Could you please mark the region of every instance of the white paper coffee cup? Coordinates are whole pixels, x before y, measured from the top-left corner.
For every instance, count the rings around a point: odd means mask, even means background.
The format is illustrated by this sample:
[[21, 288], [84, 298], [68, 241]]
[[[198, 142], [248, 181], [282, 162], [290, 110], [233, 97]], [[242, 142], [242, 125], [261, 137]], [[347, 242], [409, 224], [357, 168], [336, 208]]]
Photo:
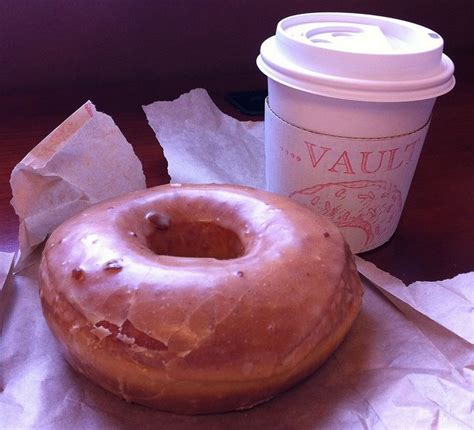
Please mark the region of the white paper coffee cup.
[[385, 243], [395, 232], [425, 138], [436, 97], [451, 90], [454, 86], [453, 63], [444, 55], [442, 38], [431, 30], [408, 22], [375, 16], [339, 13], [316, 13], [289, 17], [278, 23], [276, 35], [263, 43], [257, 65], [268, 77], [268, 97], [265, 113], [265, 145], [267, 190], [288, 196], [329, 217], [340, 227], [353, 252], [367, 251]]

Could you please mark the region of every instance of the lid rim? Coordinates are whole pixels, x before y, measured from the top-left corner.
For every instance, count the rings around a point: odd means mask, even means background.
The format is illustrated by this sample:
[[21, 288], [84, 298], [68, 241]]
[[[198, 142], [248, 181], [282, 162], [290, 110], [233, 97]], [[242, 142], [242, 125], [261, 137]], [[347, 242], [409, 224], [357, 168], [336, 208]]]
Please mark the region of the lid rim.
[[390, 81], [381, 79], [377, 80], [371, 80], [359, 78], [352, 78], [341, 76], [336, 76], [301, 68], [297, 70], [278, 64], [261, 54], [257, 60], [266, 65], [267, 74], [264, 72], [267, 76], [272, 77], [267, 71], [272, 71], [284, 75], [288, 75], [289, 79], [297, 79], [290, 76], [292, 74], [298, 74], [303, 81], [314, 79], [318, 81], [324, 81], [337, 86], [344, 87], [344, 86], [374, 88], [388, 86], [393, 87], [395, 92], [397, 89], [426, 88], [437, 87], [445, 82], [450, 81], [453, 76], [454, 66], [451, 60], [443, 53], [443, 58], [445, 67], [440, 73], [419, 79], [409, 80]]
[[327, 83], [316, 82], [309, 80], [288, 79], [286, 75], [278, 72], [274, 73], [267, 73], [276, 71], [268, 68], [259, 56], [257, 59], [257, 66], [267, 77], [283, 85], [305, 92], [333, 98], [344, 99], [355, 101], [380, 102], [405, 102], [416, 101], [438, 97], [449, 92], [455, 85], [455, 78], [452, 74], [446, 79], [440, 82], [436, 85], [420, 87], [419, 84], [416, 89], [403, 87], [393, 88], [393, 82], [384, 81], [392, 86], [392, 89], [387, 86], [371, 87], [373, 88], [354, 87], [353, 83], [345, 86], [341, 85], [331, 85]]

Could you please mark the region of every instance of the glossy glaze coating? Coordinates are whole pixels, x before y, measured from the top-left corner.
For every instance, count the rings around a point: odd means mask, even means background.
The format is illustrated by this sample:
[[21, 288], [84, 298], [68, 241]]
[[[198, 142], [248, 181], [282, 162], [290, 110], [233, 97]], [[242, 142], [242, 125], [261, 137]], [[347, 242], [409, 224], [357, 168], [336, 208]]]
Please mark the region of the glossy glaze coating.
[[216, 412], [250, 407], [271, 397], [295, 383], [319, 366], [340, 342], [350, 327], [360, 308], [362, 291], [350, 252], [337, 228], [328, 220], [285, 198], [261, 191], [231, 185], [167, 185], [131, 194], [91, 207], [58, 228], [45, 244], [40, 270], [40, 291], [44, 313], [50, 327], [63, 346], [68, 360], [77, 370], [107, 389], [128, 400], [166, 410], [184, 413]]

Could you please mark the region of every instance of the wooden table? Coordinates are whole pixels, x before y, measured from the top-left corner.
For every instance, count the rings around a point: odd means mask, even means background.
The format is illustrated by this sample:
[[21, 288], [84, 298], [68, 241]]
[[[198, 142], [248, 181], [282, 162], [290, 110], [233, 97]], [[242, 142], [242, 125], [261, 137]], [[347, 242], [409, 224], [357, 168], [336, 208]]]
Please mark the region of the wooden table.
[[[398, 229], [392, 239], [382, 247], [360, 255], [406, 282], [445, 279], [474, 269], [474, 145], [472, 132], [474, 115], [474, 71], [471, 53], [461, 53], [452, 57], [456, 65], [457, 86], [452, 92], [440, 98], [435, 107], [434, 116]], [[92, 100], [99, 110], [112, 116], [142, 161], [149, 187], [169, 181], [166, 169], [166, 161], [140, 106], [159, 100], [170, 100], [195, 87], [205, 87], [222, 110], [241, 119], [263, 119], [245, 117], [224, 101], [227, 92], [264, 89], [267, 84], [258, 72], [252, 75], [243, 75], [148, 82], [81, 88], [60, 88], [24, 93], [16, 93], [0, 96], [0, 173], [1, 177], [0, 190], [0, 251], [14, 251], [18, 247], [17, 237], [18, 221], [9, 203], [11, 196], [9, 177], [14, 166], [44, 137], [88, 99]]]

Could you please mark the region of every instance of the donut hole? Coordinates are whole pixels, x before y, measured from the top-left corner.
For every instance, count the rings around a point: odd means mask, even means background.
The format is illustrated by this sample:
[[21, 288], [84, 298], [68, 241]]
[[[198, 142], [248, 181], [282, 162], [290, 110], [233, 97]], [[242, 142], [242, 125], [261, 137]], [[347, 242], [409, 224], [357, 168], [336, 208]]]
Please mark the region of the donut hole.
[[238, 235], [231, 230], [212, 222], [187, 222], [176, 224], [172, 223], [165, 229], [156, 229], [147, 239], [148, 246], [155, 254], [160, 255], [195, 258], [212, 258], [222, 260], [238, 258], [244, 254], [244, 247]]

